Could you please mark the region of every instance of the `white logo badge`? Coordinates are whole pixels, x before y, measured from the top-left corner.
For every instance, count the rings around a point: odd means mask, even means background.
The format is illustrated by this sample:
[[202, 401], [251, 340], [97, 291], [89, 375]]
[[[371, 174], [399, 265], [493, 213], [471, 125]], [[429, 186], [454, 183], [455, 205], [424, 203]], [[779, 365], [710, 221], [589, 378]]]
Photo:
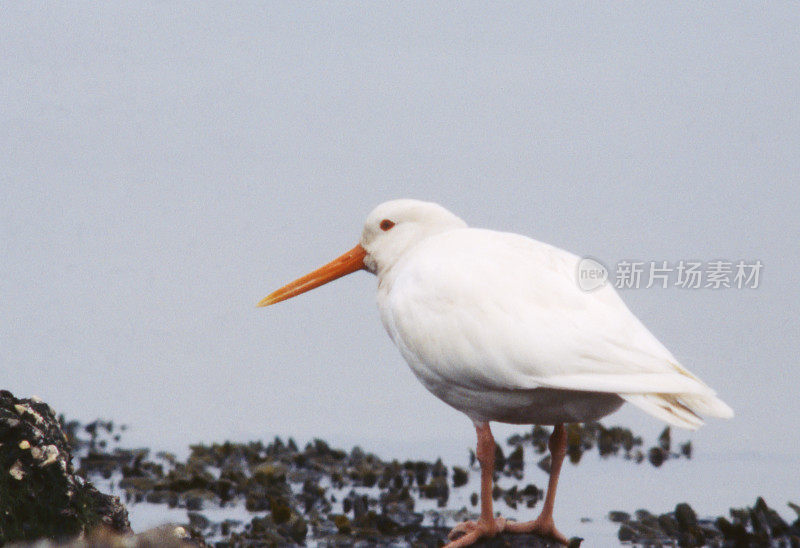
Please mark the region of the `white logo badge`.
[[604, 286], [608, 279], [608, 271], [604, 265], [593, 258], [585, 257], [579, 261], [576, 274], [578, 286], [585, 291], [592, 291]]

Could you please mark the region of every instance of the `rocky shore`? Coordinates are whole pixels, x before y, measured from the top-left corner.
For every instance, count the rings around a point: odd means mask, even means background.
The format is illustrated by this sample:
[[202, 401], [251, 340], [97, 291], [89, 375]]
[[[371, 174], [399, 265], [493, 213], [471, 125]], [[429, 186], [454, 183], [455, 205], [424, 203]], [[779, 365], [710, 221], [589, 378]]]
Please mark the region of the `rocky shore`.
[[674, 511], [656, 516], [645, 510], [636, 511], [634, 517], [624, 512], [611, 512], [609, 518], [620, 524], [618, 538], [622, 541], [645, 546], [659, 546], [677, 542], [679, 546], [708, 546], [743, 547], [782, 546], [800, 547], [800, 507], [790, 502], [790, 506], [798, 515], [798, 519], [791, 524], [787, 523], [776, 511], [768, 506], [763, 498], [758, 497], [753, 507], [730, 509], [730, 517], [718, 517], [714, 519], [699, 519], [693, 509], [686, 503], [678, 504]]
[[[317, 439], [300, 448], [292, 439], [263, 443], [194, 445], [185, 461], [166, 453], [151, 455], [149, 450], [121, 448], [122, 429], [110, 422], [98, 421], [85, 425], [58, 419], [46, 403], [33, 399], [18, 399], [8, 392], [0, 391], [0, 545], [48, 538], [53, 545], [94, 546], [124, 545], [129, 546], [177, 545], [250, 546], [442, 546], [452, 523], [476, 517], [478, 485], [470, 481], [469, 468], [477, 465], [473, 454], [465, 466], [448, 466], [441, 462], [385, 460], [357, 447], [345, 452]], [[619, 541], [641, 545], [720, 546], [800, 546], [800, 507], [798, 520], [789, 525], [759, 497], [753, 508], [731, 510], [731, 516], [700, 520], [687, 503], [666, 514], [611, 512], [608, 517], [619, 525]], [[627, 429], [593, 424], [568, 426], [569, 458], [576, 465], [587, 451], [659, 467], [670, 459], [691, 458], [691, 444], [681, 444], [674, 448], [668, 428], [650, 449]], [[534, 454], [540, 468], [548, 470], [546, 451], [548, 429], [534, 426], [529, 433], [509, 438], [505, 452], [498, 447], [495, 474], [517, 480], [507, 490], [496, 486], [493, 496], [511, 507], [536, 507], [543, 495], [541, 487], [521, 482], [526, 461]], [[133, 535], [124, 504], [147, 503], [186, 510], [186, 522]], [[479, 546], [554, 546], [553, 542], [530, 535], [502, 535]], [[101, 493], [92, 484], [118, 492], [121, 498]], [[466, 504], [451, 504], [455, 497]]]

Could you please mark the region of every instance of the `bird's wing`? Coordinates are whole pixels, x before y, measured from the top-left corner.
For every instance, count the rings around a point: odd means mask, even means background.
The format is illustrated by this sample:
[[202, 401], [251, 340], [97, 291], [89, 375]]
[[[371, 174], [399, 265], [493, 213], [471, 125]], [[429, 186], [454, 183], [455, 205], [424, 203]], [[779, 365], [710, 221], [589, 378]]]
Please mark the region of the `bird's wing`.
[[542, 387], [627, 394], [679, 394], [714, 395], [712, 390], [684, 368], [628, 309], [610, 285], [589, 293], [581, 290], [576, 281], [578, 258], [563, 250], [518, 235], [478, 229], [460, 229], [433, 236], [416, 245], [397, 265], [382, 296], [379, 291], [379, 302], [387, 329], [406, 357], [442, 381], [477, 389], [515, 390]]

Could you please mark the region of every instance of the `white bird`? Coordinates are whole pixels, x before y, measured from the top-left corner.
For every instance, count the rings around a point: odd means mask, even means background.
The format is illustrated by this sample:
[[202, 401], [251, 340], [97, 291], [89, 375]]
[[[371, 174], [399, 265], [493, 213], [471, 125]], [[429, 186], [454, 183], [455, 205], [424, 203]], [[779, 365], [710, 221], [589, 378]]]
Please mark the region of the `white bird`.
[[[696, 430], [703, 422], [699, 414], [728, 418], [734, 413], [707, 385], [680, 365], [673, 355], [634, 316], [609, 284], [590, 292], [581, 289], [576, 278], [579, 258], [571, 253], [520, 235], [473, 228], [438, 204], [406, 199], [382, 203], [368, 215], [359, 244], [336, 260], [270, 294], [258, 304], [263, 307], [292, 297], [362, 268], [378, 276], [377, 302], [383, 325], [420, 382], [437, 397], [472, 419], [477, 432], [477, 454], [481, 467], [481, 518], [460, 524], [451, 531], [449, 548], [471, 545], [480, 538], [502, 532], [536, 532], [566, 544], [567, 538], [556, 529], [552, 516], [557, 483], [566, 448], [564, 423], [596, 420], [617, 410], [626, 401], [670, 424]], [[549, 444], [552, 460], [548, 490], [540, 517], [531, 522], [513, 522], [494, 515], [491, 503], [495, 445], [488, 422], [555, 425]]]

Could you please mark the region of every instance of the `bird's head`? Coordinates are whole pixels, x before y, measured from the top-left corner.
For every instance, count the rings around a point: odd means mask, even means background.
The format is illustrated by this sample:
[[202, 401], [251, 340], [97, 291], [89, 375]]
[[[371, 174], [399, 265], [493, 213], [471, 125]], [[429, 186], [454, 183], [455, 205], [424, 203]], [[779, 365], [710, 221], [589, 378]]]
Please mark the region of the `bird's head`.
[[466, 227], [465, 222], [438, 204], [410, 199], [403, 199], [385, 202], [376, 207], [367, 217], [359, 244], [366, 252], [364, 260], [365, 269], [375, 274], [379, 274], [391, 268], [403, 254], [422, 240], [432, 235], [449, 230]]
[[359, 244], [349, 251], [320, 268], [298, 279], [275, 291], [260, 301], [257, 306], [267, 306], [295, 296], [358, 270], [366, 270], [379, 276], [388, 270], [408, 251], [415, 245], [424, 239], [438, 233], [467, 226], [465, 222], [444, 208], [434, 203], [408, 199], [401, 199], [385, 202], [376, 207], [367, 217]]

